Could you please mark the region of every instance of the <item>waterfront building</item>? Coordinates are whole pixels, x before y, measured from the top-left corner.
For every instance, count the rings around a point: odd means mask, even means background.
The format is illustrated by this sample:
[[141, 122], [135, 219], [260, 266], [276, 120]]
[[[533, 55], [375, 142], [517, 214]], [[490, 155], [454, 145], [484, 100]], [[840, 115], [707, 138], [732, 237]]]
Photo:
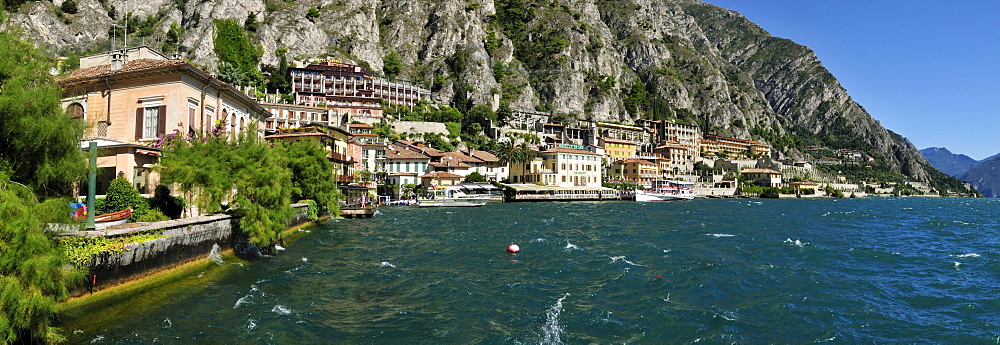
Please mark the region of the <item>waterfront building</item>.
[[653, 153], [666, 159], [669, 163], [668, 169], [672, 171], [676, 168], [683, 171], [691, 170], [690, 154], [689, 148], [676, 142], [664, 141], [661, 145], [654, 148]]
[[795, 194], [812, 195], [817, 194], [819, 188], [819, 184], [815, 182], [807, 181], [798, 181], [789, 183], [791, 189], [797, 193]]
[[[712, 134], [708, 134], [704, 138], [716, 146], [714, 153], [723, 153], [735, 156], [730, 158], [756, 158], [760, 156], [770, 156], [771, 152], [770, 146], [756, 141], [727, 137]], [[707, 150], [704, 146], [701, 151], [706, 152]], [[703, 145], [706, 142], [702, 141]]]
[[634, 158], [614, 162], [609, 169], [609, 174], [608, 179], [631, 183], [643, 186], [649, 186], [653, 180], [662, 178], [658, 164], [644, 159]]
[[641, 126], [654, 130], [654, 139], [658, 142], [669, 141], [682, 146], [688, 150], [687, 156], [695, 156], [699, 154], [700, 150], [700, 145], [702, 137], [700, 128], [695, 125], [688, 125], [666, 120], [660, 120], [656, 121], [650, 120], [638, 120]]
[[479, 161], [470, 162], [469, 164], [472, 165], [472, 170], [477, 172], [484, 176], [487, 181], [499, 182], [507, 179], [509, 175], [509, 170], [506, 164], [500, 164], [499, 159], [493, 154], [487, 151], [472, 150], [468, 150], [464, 152], [470, 156], [475, 158]]
[[281, 128], [295, 128], [310, 124], [321, 124], [327, 126], [334, 127], [339, 126], [341, 121], [340, 116], [331, 109], [302, 105], [271, 103], [260, 103], [261, 106], [269, 112], [269, 116], [264, 121], [263, 129], [268, 130], [275, 130]]
[[479, 162], [478, 158], [471, 157], [459, 152], [442, 152], [443, 156], [435, 161], [433, 158], [430, 164], [432, 171], [448, 172], [459, 175], [463, 178], [472, 172], [472, 162]]
[[247, 95], [198, 68], [182, 60], [171, 59], [145, 46], [141, 46], [80, 57], [80, 67], [57, 81], [63, 91], [62, 107], [88, 125], [81, 142], [85, 151], [91, 141], [98, 142], [100, 151], [98, 161], [98, 194], [104, 194], [110, 181], [120, 174], [130, 181], [142, 194], [150, 194], [159, 182], [159, 175], [151, 168], [158, 163], [160, 138], [173, 132], [184, 135], [208, 132], [218, 125], [227, 133], [240, 133], [254, 123], [259, 130], [258, 135], [263, 136], [262, 122], [269, 117], [267, 110]]
[[751, 169], [744, 169], [739, 172], [746, 179], [754, 181], [756, 185], [764, 187], [782, 187], [782, 172], [769, 169], [749, 168]]
[[417, 185], [421, 184], [420, 176], [428, 172], [428, 168], [430, 163], [430, 157], [420, 152], [408, 148], [403, 144], [396, 142], [386, 146], [385, 155], [385, 171], [387, 175], [386, 182], [387, 185], [403, 185], [412, 184]]
[[464, 176], [444, 171], [434, 171], [420, 176], [421, 184], [425, 189], [429, 189], [435, 186], [441, 186], [460, 185], [464, 180]]
[[595, 122], [593, 125], [596, 131], [596, 136], [600, 137], [611, 138], [628, 141], [639, 144], [647, 144], [653, 142], [651, 133], [651, 129], [626, 125], [601, 122]]
[[295, 128], [284, 128], [273, 131], [264, 138], [270, 142], [289, 142], [307, 140], [319, 143], [327, 152], [327, 157], [332, 164], [332, 174], [338, 184], [343, 185], [353, 182], [356, 160], [351, 154], [351, 134], [341, 127], [332, 127], [317, 123]]
[[385, 140], [372, 133], [372, 126], [365, 124], [346, 124], [347, 128], [353, 137], [353, 143], [359, 146], [359, 154], [354, 157], [357, 164], [354, 169], [359, 172], [367, 172], [372, 174], [372, 181], [378, 184], [385, 183], [384, 175], [385, 171], [385, 153], [387, 145]]
[[603, 146], [607, 155], [608, 155], [611, 160], [619, 160], [631, 158], [636, 155], [638, 147], [637, 143], [633, 141], [619, 139], [608, 137], [601, 137], [599, 140], [599, 145]]
[[338, 114], [345, 114], [352, 118], [358, 117], [383, 118], [381, 101], [384, 101], [391, 105], [414, 106], [420, 99], [425, 99], [431, 94], [429, 90], [413, 85], [401, 82], [387, 80], [375, 77], [371, 71], [364, 67], [345, 63], [336, 60], [325, 59], [316, 61], [304, 68], [291, 68], [290, 72], [295, 100], [297, 104], [329, 108]]
[[530, 162], [526, 164], [512, 164], [510, 171], [510, 183], [529, 183], [547, 186], [580, 187], [600, 187], [602, 180], [602, 156], [589, 151], [559, 147], [551, 147], [546, 150], [542, 151]]

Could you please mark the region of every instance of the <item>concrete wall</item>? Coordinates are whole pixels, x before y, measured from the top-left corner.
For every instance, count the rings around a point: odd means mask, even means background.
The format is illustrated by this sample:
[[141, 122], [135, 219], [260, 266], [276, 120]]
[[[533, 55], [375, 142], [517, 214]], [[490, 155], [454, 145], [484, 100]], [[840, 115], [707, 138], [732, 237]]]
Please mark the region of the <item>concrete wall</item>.
[[397, 133], [408, 133], [412, 134], [417, 133], [421, 134], [432, 133], [442, 135], [448, 135], [449, 133], [444, 123], [430, 122], [404, 121], [397, 122], [389, 122]]
[[[97, 275], [97, 283], [95, 289], [129, 281], [194, 260], [203, 259], [209, 256], [214, 246], [218, 245], [221, 251], [236, 246], [246, 246], [246, 238], [239, 230], [239, 219], [230, 215], [218, 214], [152, 223], [145, 223], [139, 226], [105, 231], [85, 231], [67, 234], [71, 235], [93, 237], [117, 237], [139, 232], [159, 232], [167, 237], [136, 243], [127, 244], [125, 252], [119, 255], [104, 254], [95, 256], [88, 268], [91, 274]], [[307, 204], [293, 204], [294, 214], [288, 223], [289, 228], [307, 222]], [[83, 284], [72, 294], [77, 295], [85, 292], [88, 284]]]

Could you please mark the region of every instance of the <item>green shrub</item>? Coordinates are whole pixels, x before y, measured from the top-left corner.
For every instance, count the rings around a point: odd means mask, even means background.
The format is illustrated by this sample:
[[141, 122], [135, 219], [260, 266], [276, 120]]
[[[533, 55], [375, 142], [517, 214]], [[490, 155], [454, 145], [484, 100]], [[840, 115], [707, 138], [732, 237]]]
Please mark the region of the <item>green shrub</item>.
[[171, 220], [171, 218], [167, 216], [158, 209], [152, 209], [142, 216], [135, 221], [138, 222], [155, 222]]
[[149, 206], [145, 198], [140, 195], [139, 191], [135, 189], [129, 181], [123, 177], [119, 177], [111, 181], [104, 201], [103, 208], [97, 208], [98, 214], [102, 214], [120, 211], [130, 207], [133, 209], [132, 216], [129, 220], [134, 221], [142, 217], [145, 213], [149, 211]]
[[61, 11], [65, 13], [72, 14], [76, 14], [78, 11], [78, 6], [75, 0], [65, 0], [60, 7]]
[[316, 18], [320, 18], [320, 13], [318, 8], [314, 7], [310, 7], [308, 11], [307, 12], [306, 17], [311, 21], [312, 21]]

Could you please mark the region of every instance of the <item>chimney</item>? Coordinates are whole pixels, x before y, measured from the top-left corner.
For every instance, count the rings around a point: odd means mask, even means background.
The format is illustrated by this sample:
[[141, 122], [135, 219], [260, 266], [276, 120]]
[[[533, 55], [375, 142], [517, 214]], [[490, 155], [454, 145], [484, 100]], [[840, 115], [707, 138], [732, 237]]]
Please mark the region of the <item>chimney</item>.
[[114, 51], [111, 54], [110, 72], [116, 72], [122, 70], [125, 63], [125, 51]]

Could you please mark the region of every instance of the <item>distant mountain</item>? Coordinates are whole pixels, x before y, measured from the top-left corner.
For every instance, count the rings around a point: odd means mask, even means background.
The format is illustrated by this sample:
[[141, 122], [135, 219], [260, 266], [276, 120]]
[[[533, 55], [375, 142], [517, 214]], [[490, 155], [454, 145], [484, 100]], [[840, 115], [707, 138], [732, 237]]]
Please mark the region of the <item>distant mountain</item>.
[[946, 148], [936, 147], [932, 147], [920, 150], [921, 154], [936, 168], [949, 176], [958, 177], [981, 162], [963, 154], [956, 154], [951, 152]]
[[957, 177], [971, 184], [976, 189], [986, 197], [1000, 197], [1000, 154], [982, 162], [973, 167], [963, 174]]

